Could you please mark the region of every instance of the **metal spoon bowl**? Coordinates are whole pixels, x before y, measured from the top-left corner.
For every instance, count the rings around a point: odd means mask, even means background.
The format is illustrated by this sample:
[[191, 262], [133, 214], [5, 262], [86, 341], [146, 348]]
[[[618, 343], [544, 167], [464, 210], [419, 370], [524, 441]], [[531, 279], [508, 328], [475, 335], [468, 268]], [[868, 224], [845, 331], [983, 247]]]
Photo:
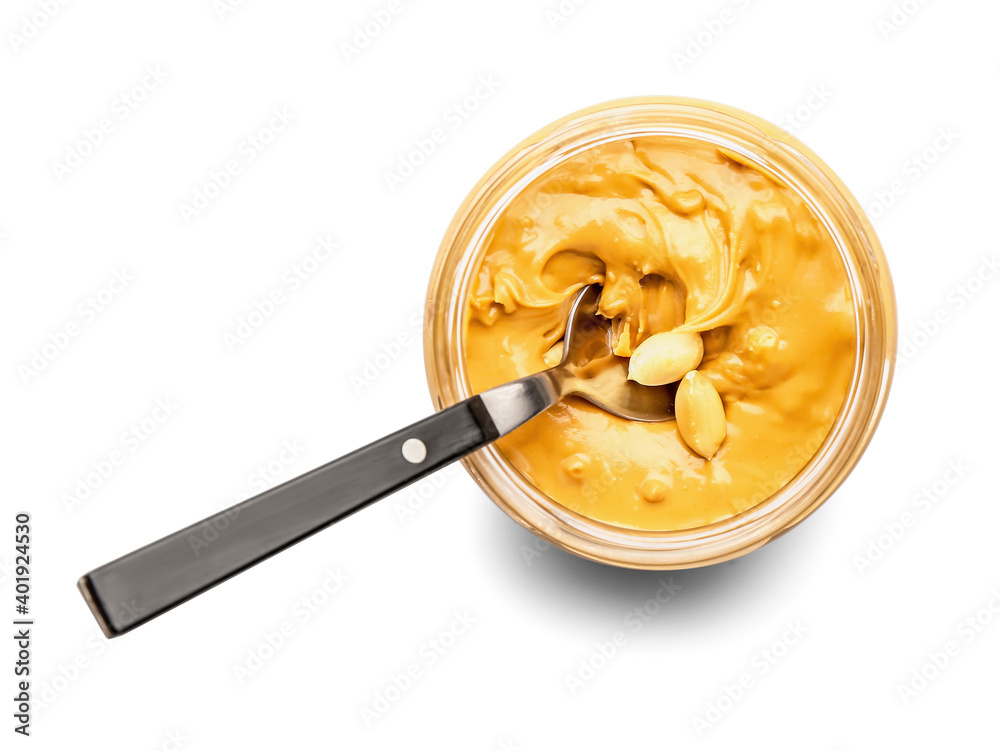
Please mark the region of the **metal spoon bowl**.
[[597, 313], [601, 292], [601, 285], [593, 284], [583, 288], [577, 295], [569, 314], [565, 336], [563, 357], [558, 366], [546, 372], [558, 386], [561, 396], [578, 396], [611, 413], [627, 419], [646, 422], [658, 422], [674, 418], [674, 405], [675, 385], [654, 387], [644, 386], [627, 379], [628, 363], [626, 358], [616, 356], [610, 347], [608, 321]]

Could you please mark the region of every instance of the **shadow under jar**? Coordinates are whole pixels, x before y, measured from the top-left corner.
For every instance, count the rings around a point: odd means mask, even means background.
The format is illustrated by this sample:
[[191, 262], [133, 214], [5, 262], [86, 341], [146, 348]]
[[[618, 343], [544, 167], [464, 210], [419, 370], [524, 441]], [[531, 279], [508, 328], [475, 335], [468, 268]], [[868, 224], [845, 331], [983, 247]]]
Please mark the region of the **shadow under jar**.
[[897, 338], [894, 293], [885, 257], [869, 221], [847, 188], [814, 153], [786, 132], [754, 116], [719, 104], [689, 99], [650, 97], [614, 101], [583, 110], [548, 126], [515, 147], [482, 178], [459, 209], [445, 235], [430, 280], [424, 319], [424, 346], [428, 381], [436, 410], [472, 396], [464, 341], [469, 294], [495, 226], [515, 198], [551, 169], [593, 148], [627, 140], [657, 137], [680, 139], [719, 149], [797, 194], [832, 239], [843, 263], [854, 312], [854, 364], [842, 406], [824, 440], [796, 475], [766, 498], [735, 515], [702, 526], [666, 531], [639, 529], [597, 521], [567, 508], [536, 487], [494, 444], [462, 460], [476, 482], [506, 513], [538, 536], [576, 555], [611, 565], [643, 569], [671, 569], [701, 566], [724, 561], [754, 550], [794, 527], [828, 498], [852, 470], [868, 444], [883, 410], [892, 378]]

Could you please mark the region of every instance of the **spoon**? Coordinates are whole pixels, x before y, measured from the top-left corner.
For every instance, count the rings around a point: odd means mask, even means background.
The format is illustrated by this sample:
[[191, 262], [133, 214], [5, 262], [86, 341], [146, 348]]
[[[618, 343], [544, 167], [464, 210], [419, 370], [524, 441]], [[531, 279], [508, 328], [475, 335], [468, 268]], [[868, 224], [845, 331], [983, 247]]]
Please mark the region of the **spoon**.
[[661, 421], [673, 418], [674, 387], [645, 387], [627, 379], [627, 359], [614, 356], [609, 345], [608, 322], [597, 313], [602, 288], [595, 283], [581, 289], [572, 303], [565, 331], [563, 359], [557, 366], [483, 392], [290, 481], [97, 568], [79, 579], [78, 586], [107, 638], [121, 635], [380, 499], [504, 436], [569, 395], [581, 397], [611, 413], [634, 421]]

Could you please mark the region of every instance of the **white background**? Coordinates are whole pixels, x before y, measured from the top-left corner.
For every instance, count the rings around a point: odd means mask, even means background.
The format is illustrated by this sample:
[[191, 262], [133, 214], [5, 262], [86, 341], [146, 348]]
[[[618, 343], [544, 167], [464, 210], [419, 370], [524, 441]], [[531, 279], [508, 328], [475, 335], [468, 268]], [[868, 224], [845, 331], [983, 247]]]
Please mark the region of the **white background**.
[[[389, 22], [355, 55], [343, 48], [387, 2], [247, 2], [220, 16], [217, 3], [69, 2], [47, 19], [44, 3], [13, 0], [0, 11], [0, 234], [3, 504], [1, 613], [13, 618], [13, 515], [24, 509], [33, 516], [33, 737], [16, 741], [39, 748], [520, 748], [771, 748], [998, 747], [996, 671], [1000, 654], [996, 460], [998, 280], [969, 281], [997, 260], [997, 4], [989, 2], [862, 1], [616, 2], [556, 3], [399, 0]], [[280, 460], [285, 440], [303, 447], [267, 484], [283, 481], [429, 413], [417, 313], [440, 238], [464, 195], [491, 164], [522, 138], [558, 117], [603, 100], [638, 94], [676, 94], [721, 101], [785, 124], [829, 162], [872, 213], [896, 279], [903, 353], [883, 423], [858, 468], [830, 502], [793, 533], [747, 557], [708, 569], [661, 574], [605, 568], [548, 548], [536, 556], [535, 540], [497, 509], [460, 469], [385, 501], [120, 639], [105, 642], [74, 586], [77, 576], [256, 491], [260, 468]], [[229, 350], [224, 337], [276, 287], [287, 299], [247, 341]], [[180, 209], [232, 158], [241, 171], [199, 215], [186, 222]], [[447, 139], [392, 191], [385, 178], [437, 126]], [[293, 291], [284, 279], [328, 235], [340, 248]], [[245, 140], [268, 125], [273, 108], [286, 108], [293, 121], [250, 161]], [[421, 675], [370, 723], [362, 713], [414, 662]], [[901, 690], [949, 640], [956, 644], [944, 668], [905, 702]], [[637, 631], [625, 620], [671, 579], [681, 590]], [[77, 312], [123, 268], [132, 281], [91, 319]], [[89, 473], [117, 449], [123, 460], [88, 498], [67, 505]], [[153, 414], [158, 397], [177, 409], [137, 445], [121, 435]], [[426, 657], [458, 612], [476, 620], [431, 665]], [[73, 323], [79, 332], [36, 374], [27, 373], [34, 355]], [[403, 343], [370, 385], [355, 387], [368, 362], [402, 336]], [[3, 650], [3, 697], [13, 696], [12, 647]], [[80, 140], [104, 118], [112, 126], [93, 150]], [[454, 117], [482, 76], [496, 86]], [[315, 594], [338, 568], [349, 580], [333, 595]], [[806, 631], [789, 647], [771, 651], [791, 623]], [[627, 639], [608, 660], [598, 650], [620, 630]], [[292, 634], [274, 651], [265, 639], [287, 622]], [[912, 524], [894, 539], [882, 535], [909, 511]], [[57, 168], [72, 150], [88, 152], [69, 173]], [[582, 661], [599, 667], [576, 691]], [[325, 602], [304, 622], [302, 598]], [[11, 735], [13, 705], [5, 701], [3, 733]], [[144, 78], [157, 65], [166, 79]]]

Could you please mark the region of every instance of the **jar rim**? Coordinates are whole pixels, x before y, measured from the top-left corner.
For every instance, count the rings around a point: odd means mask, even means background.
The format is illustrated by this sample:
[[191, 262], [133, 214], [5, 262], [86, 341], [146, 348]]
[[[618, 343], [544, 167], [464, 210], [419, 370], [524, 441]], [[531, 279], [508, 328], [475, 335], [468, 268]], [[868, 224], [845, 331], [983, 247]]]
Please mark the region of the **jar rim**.
[[858, 202], [831, 168], [797, 138], [761, 118], [728, 106], [697, 99], [657, 96], [613, 100], [577, 111], [540, 129], [505, 154], [476, 184], [456, 213], [443, 238], [430, 279], [424, 313], [425, 368], [436, 410], [472, 396], [465, 365], [463, 339], [465, 308], [470, 282], [493, 226], [511, 201], [535, 179], [566, 159], [603, 143], [655, 135], [695, 139], [729, 151], [800, 194], [834, 238], [848, 273], [855, 309], [856, 345], [854, 370], [842, 408], [828, 434], [796, 476], [744, 512], [708, 525], [683, 530], [653, 531], [610, 525], [571, 511], [533, 486], [493, 444], [462, 460], [473, 479], [506, 513], [535, 534], [576, 555], [607, 564], [640, 569], [688, 568], [720, 562], [750, 552], [794, 527], [826, 501], [849, 474], [868, 445], [883, 412], [893, 375], [897, 334], [895, 299], [888, 265], [874, 229]]

